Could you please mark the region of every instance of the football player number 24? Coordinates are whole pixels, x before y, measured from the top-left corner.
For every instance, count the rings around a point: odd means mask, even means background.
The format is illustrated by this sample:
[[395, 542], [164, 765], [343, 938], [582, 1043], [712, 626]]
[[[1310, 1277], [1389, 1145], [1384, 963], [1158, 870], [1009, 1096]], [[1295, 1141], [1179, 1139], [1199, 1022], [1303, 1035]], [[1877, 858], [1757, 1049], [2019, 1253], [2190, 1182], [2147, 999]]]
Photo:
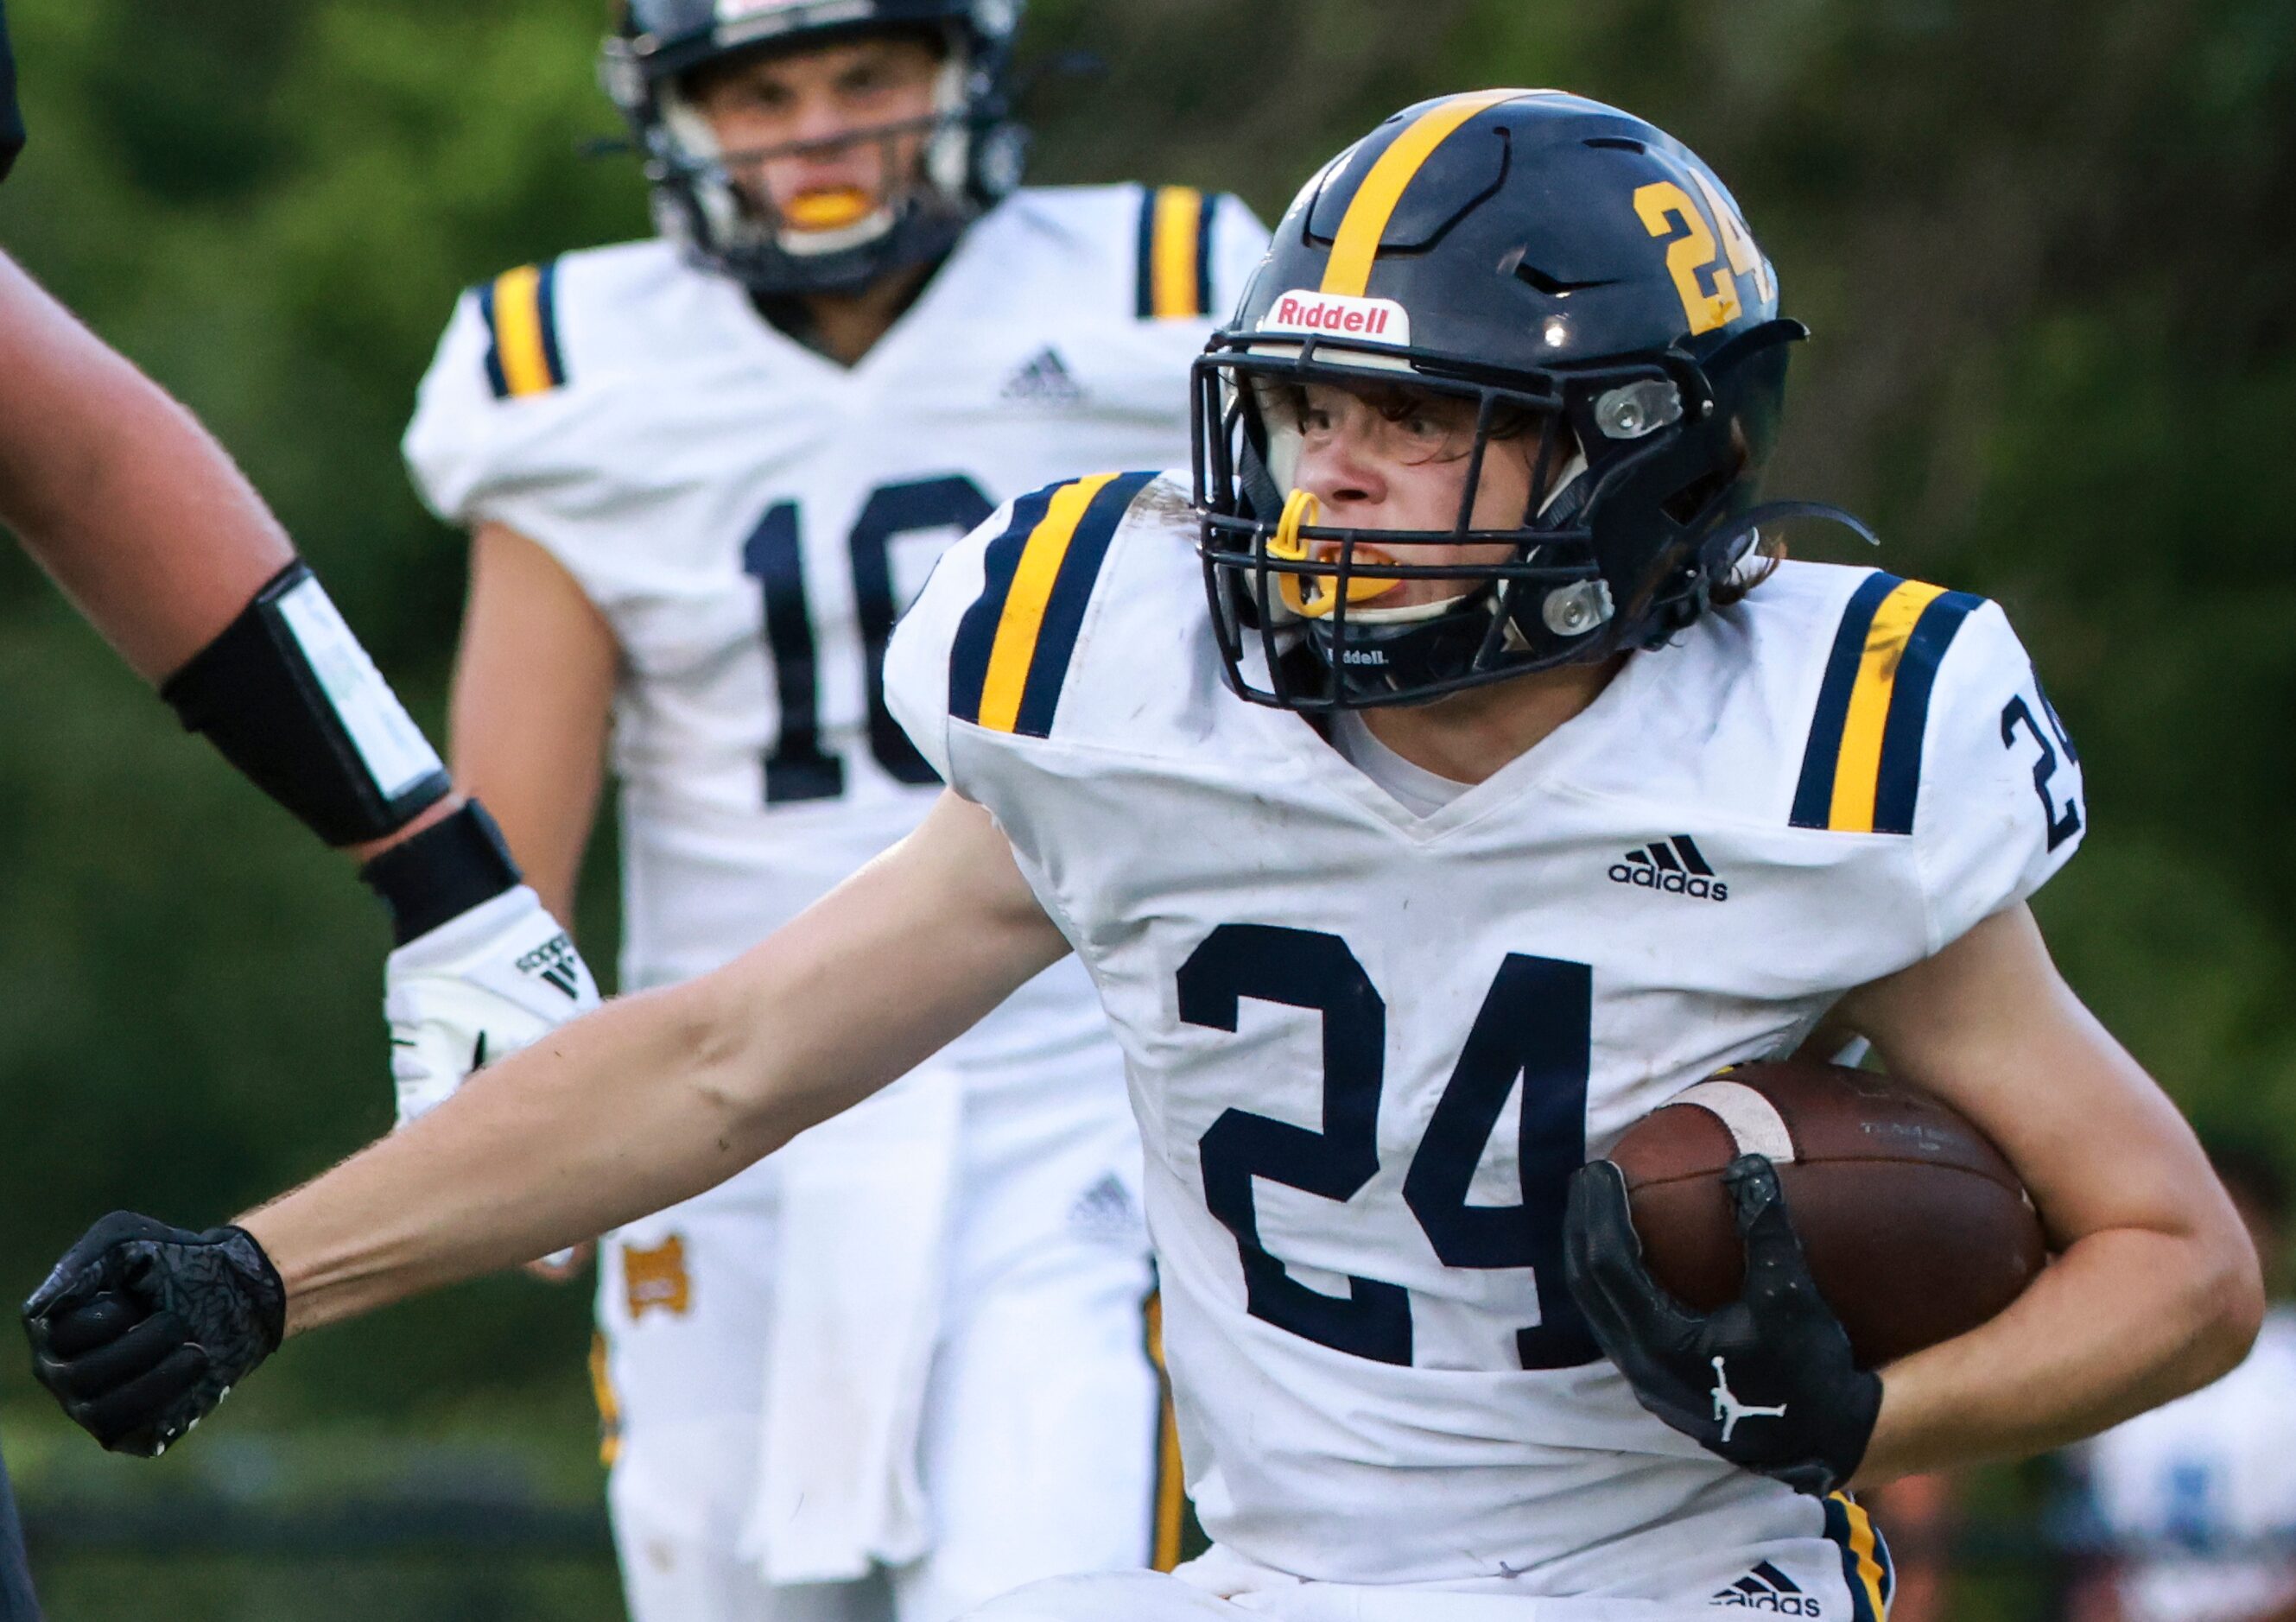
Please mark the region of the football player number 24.
[[[818, 656], [803, 567], [800, 509], [793, 502], [782, 502], [767, 511], [743, 545], [743, 569], [762, 585], [766, 633], [775, 668], [780, 714], [779, 733], [764, 761], [765, 799], [770, 804], [836, 799], [845, 791], [845, 762], [822, 747]], [[893, 719], [884, 698], [882, 660], [898, 610], [891, 569], [891, 544], [902, 536], [930, 530], [970, 531], [990, 515], [995, 506], [969, 478], [955, 474], [883, 486], [868, 497], [847, 540], [865, 668], [870, 753], [896, 781], [915, 785], [933, 784], [939, 778]]]
[[[1349, 1276], [1347, 1296], [1329, 1295], [1297, 1282], [1260, 1241], [1255, 1207], [1255, 1178], [1343, 1203], [1358, 1194], [1380, 1170], [1377, 1124], [1383, 1083], [1387, 1005], [1349, 947], [1338, 936], [1270, 925], [1231, 924], [1214, 929], [1177, 972], [1178, 1013], [1186, 1024], [1234, 1033], [1245, 999], [1309, 1011], [1321, 1015], [1324, 1125], [1319, 1132], [1231, 1107], [1214, 1121], [1199, 1143], [1208, 1208], [1236, 1238], [1250, 1315], [1324, 1347], [1406, 1367], [1414, 1361], [1409, 1292], [1393, 1282]], [[1585, 1111], [1590, 1067], [1592, 977], [1588, 965], [1511, 953], [1501, 964], [1406, 1171], [1401, 1196], [1443, 1264], [1456, 1268], [1530, 1270], [1540, 1322], [1516, 1331], [1519, 1362], [1526, 1370], [1577, 1366], [1600, 1356], [1562, 1281], [1562, 1230], [1567, 1178], [1585, 1159]], [[1518, 1140], [1519, 1204], [1469, 1205], [1470, 1182], [1520, 1077], [1522, 1100]]]

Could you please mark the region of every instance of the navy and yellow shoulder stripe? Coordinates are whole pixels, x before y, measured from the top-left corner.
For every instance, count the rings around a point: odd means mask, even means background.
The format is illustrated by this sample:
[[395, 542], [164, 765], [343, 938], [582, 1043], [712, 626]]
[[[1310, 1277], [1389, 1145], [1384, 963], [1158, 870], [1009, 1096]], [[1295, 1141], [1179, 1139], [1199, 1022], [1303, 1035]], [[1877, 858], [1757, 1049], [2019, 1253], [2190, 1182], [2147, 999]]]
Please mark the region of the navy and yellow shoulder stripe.
[[531, 265], [508, 271], [476, 289], [479, 308], [489, 334], [485, 363], [488, 380], [496, 400], [543, 394], [565, 384], [567, 377], [557, 331], [555, 292], [557, 260]]
[[1093, 591], [1116, 531], [1138, 493], [1160, 475], [1139, 473], [1098, 475], [1049, 487], [1015, 503], [1009, 525], [986, 549], [984, 590], [959, 621], [950, 661], [950, 716], [991, 731], [1047, 738]]
[[1899, 834], [1913, 832], [1929, 706], [1939, 664], [1961, 627], [1984, 599], [1874, 571], [1850, 598], [1828, 657], [1792, 807], [1792, 825], [1800, 828]]
[[1144, 189], [1137, 230], [1136, 315], [1141, 319], [1199, 319], [1212, 314], [1211, 259], [1213, 228], [1221, 196], [1192, 187], [1167, 185]]

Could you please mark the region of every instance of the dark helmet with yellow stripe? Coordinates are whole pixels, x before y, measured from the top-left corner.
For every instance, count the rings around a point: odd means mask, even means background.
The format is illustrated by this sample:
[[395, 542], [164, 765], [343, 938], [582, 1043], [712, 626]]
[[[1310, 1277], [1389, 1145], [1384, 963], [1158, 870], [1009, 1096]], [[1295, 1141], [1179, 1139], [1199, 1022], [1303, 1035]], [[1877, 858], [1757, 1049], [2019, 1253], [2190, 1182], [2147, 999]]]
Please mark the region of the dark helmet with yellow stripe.
[[[770, 296], [855, 291], [902, 266], [928, 262], [947, 253], [970, 222], [1019, 184], [1027, 151], [1027, 133], [1012, 117], [1008, 81], [1022, 0], [624, 0], [620, 24], [604, 44], [600, 80], [627, 121], [645, 165], [659, 228], [697, 260]], [[946, 42], [946, 55], [933, 113], [922, 130], [908, 126], [863, 132], [860, 140], [926, 135], [922, 174], [914, 184], [865, 217], [802, 230], [734, 185], [713, 131], [685, 95], [685, 80], [695, 70], [740, 53], [830, 45], [854, 36], [894, 29], [925, 29]]]
[[15, 76], [4, 4], [0, 4], [0, 181], [6, 177], [24, 143], [24, 132], [17, 105]]
[[[1415, 701], [1526, 672], [1660, 643], [1702, 613], [1755, 544], [1755, 520], [1802, 507], [1754, 508], [1754, 489], [1780, 414], [1787, 348], [1806, 329], [1779, 316], [1777, 282], [1718, 179], [1697, 156], [1649, 123], [1603, 104], [1554, 92], [1503, 90], [1447, 97], [1406, 109], [1332, 160], [1300, 193], [1239, 309], [1198, 363], [1194, 382], [1201, 548], [1230, 684], [1247, 699], [1308, 711]], [[1314, 498], [1292, 487], [1299, 431], [1276, 402], [1314, 381], [1461, 396], [1473, 405], [1464, 501], [1449, 530], [1376, 531], [1322, 525]], [[1528, 506], [1512, 528], [1469, 527], [1486, 451], [1501, 438], [1538, 434]], [[1421, 607], [1381, 609], [1375, 599], [1412, 578], [1457, 581], [1458, 593]], [[1425, 549], [1473, 544], [1496, 557], [1502, 561], [1429, 563]]]

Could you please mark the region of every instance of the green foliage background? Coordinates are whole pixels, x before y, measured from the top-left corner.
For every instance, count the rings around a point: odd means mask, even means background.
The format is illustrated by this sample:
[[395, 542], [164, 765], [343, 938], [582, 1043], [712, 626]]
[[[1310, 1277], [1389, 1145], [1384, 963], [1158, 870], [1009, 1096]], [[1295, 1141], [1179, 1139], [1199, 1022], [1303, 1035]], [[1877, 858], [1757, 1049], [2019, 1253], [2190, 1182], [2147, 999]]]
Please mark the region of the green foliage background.
[[[2296, 0], [1611, 0], [1598, 5], [1528, 0], [1037, 0], [1030, 52], [1091, 49], [1109, 62], [1097, 82], [1053, 82], [1040, 98], [1038, 179], [1182, 179], [1237, 190], [1271, 218], [1313, 166], [1395, 107], [1439, 91], [1492, 83], [1555, 84], [1625, 103], [1684, 135], [1728, 176], [1815, 340], [1797, 360], [1796, 400], [1772, 490], [1842, 501], [1875, 522], [1892, 567], [1997, 596], [2012, 609], [2086, 758], [2094, 828], [2085, 854], [2043, 897], [2044, 922], [2076, 986], [2207, 1128], [2296, 1158], [2296, 846], [2284, 837], [2296, 731]], [[435, 721], [460, 598], [461, 548], [418, 511], [395, 454], [414, 389], [458, 288], [507, 265], [647, 228], [634, 170], [576, 156], [613, 120], [591, 82], [597, 0], [10, 0], [34, 144], [0, 200], [0, 242], [199, 413], [246, 463], [418, 712]], [[0, 554], [0, 1290], [20, 1295], [89, 1217], [119, 1205], [213, 1222], [360, 1144], [389, 1119], [377, 995], [382, 923], [346, 869], [188, 739], [12, 550]], [[500, 1280], [295, 1345], [234, 1407], [233, 1425], [426, 1431], [525, 1418], [578, 1452], [585, 1307], [578, 1296]], [[12, 1452], [43, 1452], [20, 1360], [0, 1349]], [[609, 959], [610, 883], [586, 926], [594, 959]]]

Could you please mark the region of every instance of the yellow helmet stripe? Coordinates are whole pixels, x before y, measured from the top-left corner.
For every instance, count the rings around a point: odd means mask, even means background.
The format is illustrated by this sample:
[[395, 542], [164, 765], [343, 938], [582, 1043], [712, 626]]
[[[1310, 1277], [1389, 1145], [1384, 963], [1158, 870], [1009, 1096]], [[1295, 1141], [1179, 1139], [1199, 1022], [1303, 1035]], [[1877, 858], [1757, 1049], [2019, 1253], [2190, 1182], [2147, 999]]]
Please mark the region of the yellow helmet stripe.
[[1406, 126], [1385, 149], [1358, 187], [1337, 233], [1320, 291], [1326, 294], [1364, 297], [1376, 256], [1394, 212], [1409, 184], [1440, 144], [1481, 111], [1536, 92], [1511, 88], [1452, 95]]

